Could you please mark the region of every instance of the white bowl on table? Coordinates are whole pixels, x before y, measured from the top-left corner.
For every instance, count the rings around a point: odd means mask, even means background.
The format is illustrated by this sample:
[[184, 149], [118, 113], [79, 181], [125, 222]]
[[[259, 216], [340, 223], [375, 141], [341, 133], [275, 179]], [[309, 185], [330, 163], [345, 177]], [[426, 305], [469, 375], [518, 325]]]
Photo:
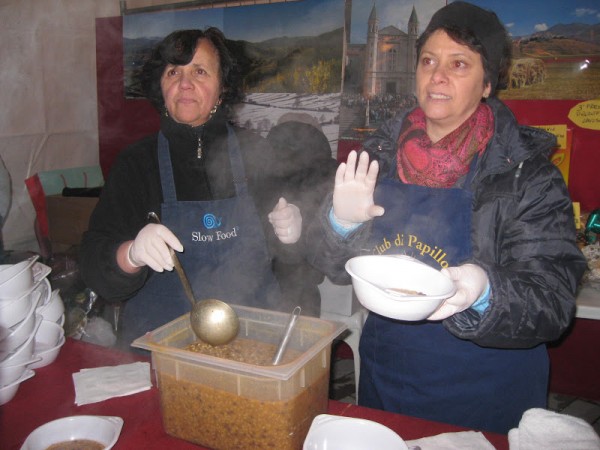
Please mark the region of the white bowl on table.
[[34, 348], [34, 358], [39, 359], [28, 366], [29, 368], [36, 369], [47, 366], [55, 361], [60, 351], [66, 340], [65, 336], [62, 336], [59, 340], [54, 346], [50, 347], [38, 348]]
[[24, 343], [33, 332], [34, 334], [36, 323], [36, 303], [35, 299], [30, 303], [30, 308], [24, 319], [15, 325], [9, 328], [2, 328], [2, 334], [0, 337], [0, 362], [9, 353], [13, 352], [18, 347]]
[[396, 450], [408, 450], [406, 443], [399, 435], [389, 428], [376, 422], [364, 419], [337, 416], [333, 415], [321, 414], [314, 418], [304, 443], [303, 450], [371, 450], [375, 449]]
[[32, 267], [32, 270], [34, 278], [34, 282], [36, 283], [43, 279], [45, 279], [51, 272], [51, 267], [39, 262], [35, 262]]
[[58, 323], [45, 320], [42, 321], [35, 335], [36, 349], [44, 349], [53, 347], [59, 342], [60, 338], [64, 336], [64, 329]]
[[35, 335], [42, 321], [41, 316], [36, 314], [36, 323], [34, 327], [34, 330], [24, 343], [10, 352], [6, 352], [2, 353], [0, 363], [0, 368], [4, 366], [14, 365], [21, 362], [27, 361], [32, 359], [34, 353], [35, 343]]
[[32, 304], [38, 307], [40, 297], [40, 293], [36, 289], [36, 285], [27, 292], [23, 293], [21, 297], [0, 303], [0, 327], [8, 328], [12, 328], [23, 320], [29, 315]]
[[346, 271], [351, 275], [353, 288], [360, 303], [367, 309], [383, 316], [398, 320], [413, 321], [424, 320], [430, 315], [448, 298], [457, 291], [453, 281], [438, 270], [413, 258], [402, 255], [365, 255], [349, 259], [345, 266]]
[[32, 356], [32, 358], [28, 360], [11, 363], [5, 363], [0, 366], [0, 387], [4, 387], [14, 382], [20, 378], [24, 374], [31, 364], [40, 360], [41, 358], [36, 356]]
[[37, 313], [41, 314], [45, 320], [55, 322], [59, 322], [61, 319], [61, 317], [65, 312], [64, 302], [63, 302], [59, 289], [56, 289], [50, 292], [49, 291], [49, 296], [45, 302], [40, 302], [40, 305], [38, 306]]
[[41, 307], [49, 302], [51, 298], [52, 290], [50, 282], [46, 277], [37, 281], [34, 290], [35, 292], [39, 292], [40, 296], [40, 299], [38, 303], [38, 308]]
[[9, 300], [19, 297], [32, 288], [35, 283], [34, 275], [32, 267], [39, 257], [37, 254], [25, 260], [15, 264], [10, 264], [0, 265], [0, 301]]
[[30, 433], [21, 447], [21, 450], [45, 450], [52, 445], [67, 441], [80, 440], [92, 440], [104, 445], [104, 449], [111, 449], [118, 440], [123, 424], [123, 419], [119, 417], [109, 416], [78, 415], [74, 416], [66, 417], [49, 422], [37, 428]]
[[26, 369], [18, 379], [4, 386], [0, 387], [0, 405], [3, 405], [13, 399], [20, 386], [21, 383], [27, 380], [35, 375], [34, 371], [30, 369]]
[[40, 360], [33, 363], [28, 367], [35, 369], [49, 365], [57, 358], [61, 348], [65, 342], [64, 328], [55, 322], [43, 320], [36, 334], [35, 340], [35, 344], [33, 352], [35, 357], [41, 358]]

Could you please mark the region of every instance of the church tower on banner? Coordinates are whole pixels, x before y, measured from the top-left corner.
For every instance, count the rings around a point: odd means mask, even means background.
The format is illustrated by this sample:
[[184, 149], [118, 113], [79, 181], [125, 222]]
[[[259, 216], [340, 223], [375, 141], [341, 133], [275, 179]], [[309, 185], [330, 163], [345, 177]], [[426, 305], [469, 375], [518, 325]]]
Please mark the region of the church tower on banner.
[[419, 32], [419, 23], [415, 8], [413, 7], [408, 23], [407, 33], [392, 25], [379, 29], [379, 22], [376, 6], [373, 5], [367, 24], [367, 37], [363, 57], [364, 65], [362, 89], [362, 94], [364, 98], [381, 97], [388, 95], [404, 95], [414, 93], [415, 85], [416, 55], [416, 42]]
[[375, 93], [376, 89], [377, 66], [378, 46], [378, 36], [379, 22], [377, 16], [376, 7], [374, 3], [368, 20], [367, 31], [367, 38], [364, 57], [365, 63], [365, 69], [363, 79], [363, 97], [369, 97]]

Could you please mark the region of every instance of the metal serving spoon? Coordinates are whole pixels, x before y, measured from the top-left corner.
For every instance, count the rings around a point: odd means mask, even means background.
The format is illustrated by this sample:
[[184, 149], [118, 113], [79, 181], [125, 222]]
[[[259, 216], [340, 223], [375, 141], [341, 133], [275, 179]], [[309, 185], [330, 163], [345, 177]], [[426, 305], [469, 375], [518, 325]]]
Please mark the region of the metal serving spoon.
[[[192, 288], [175, 251], [169, 247], [176, 271], [182, 284], [185, 293], [192, 306], [190, 314], [190, 322], [192, 329], [198, 338], [207, 343], [214, 346], [227, 344], [237, 336], [239, 329], [239, 319], [234, 309], [229, 305], [221, 300], [213, 299], [205, 299], [197, 301], [194, 296]], [[157, 214], [153, 212], [148, 212], [148, 219], [158, 224], [161, 223]]]
[[281, 339], [280, 343], [277, 349], [272, 361], [272, 365], [278, 365], [281, 360], [286, 349], [292, 332], [301, 310], [301, 306], [296, 306], [290, 315], [289, 319]]

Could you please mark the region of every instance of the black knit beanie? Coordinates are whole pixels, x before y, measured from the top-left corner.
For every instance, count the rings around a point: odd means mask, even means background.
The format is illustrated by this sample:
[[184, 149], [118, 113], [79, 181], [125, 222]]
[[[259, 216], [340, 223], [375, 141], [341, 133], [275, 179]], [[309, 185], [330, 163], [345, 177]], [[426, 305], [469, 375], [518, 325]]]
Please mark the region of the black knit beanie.
[[456, 1], [439, 9], [432, 17], [425, 31], [426, 32], [432, 32], [439, 28], [446, 27], [469, 30], [481, 44], [485, 52], [485, 56], [492, 72], [491, 82], [492, 92], [495, 91], [498, 80], [499, 72], [507, 35], [506, 30], [494, 12], [488, 11], [472, 4], [460, 1]]

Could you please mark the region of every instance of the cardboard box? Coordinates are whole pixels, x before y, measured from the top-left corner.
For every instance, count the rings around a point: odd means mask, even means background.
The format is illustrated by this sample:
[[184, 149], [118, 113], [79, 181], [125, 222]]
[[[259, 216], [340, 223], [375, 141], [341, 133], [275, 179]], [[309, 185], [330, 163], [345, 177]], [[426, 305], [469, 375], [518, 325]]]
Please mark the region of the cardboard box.
[[88, 228], [89, 218], [98, 201], [98, 197], [64, 197], [61, 195], [46, 196], [46, 205], [48, 217], [49, 233], [49, 239], [53, 246], [57, 245], [67, 247], [79, 245], [83, 234]]

